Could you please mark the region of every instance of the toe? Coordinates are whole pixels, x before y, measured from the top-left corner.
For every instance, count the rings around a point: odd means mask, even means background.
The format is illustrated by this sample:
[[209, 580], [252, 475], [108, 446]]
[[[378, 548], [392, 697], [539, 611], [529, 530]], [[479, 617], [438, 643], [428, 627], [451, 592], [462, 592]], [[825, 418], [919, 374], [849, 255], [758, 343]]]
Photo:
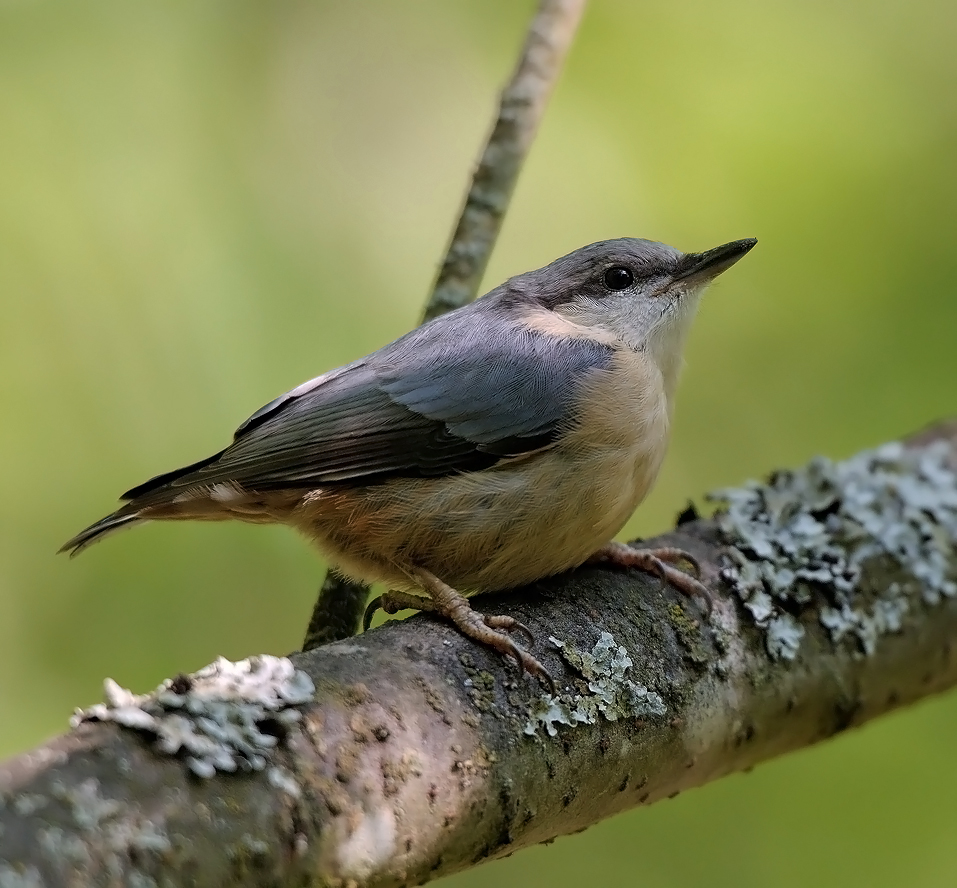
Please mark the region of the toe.
[[529, 628], [524, 624], [510, 616], [500, 615], [487, 615], [483, 617], [483, 621], [490, 629], [506, 632], [519, 631], [524, 634], [530, 646], [534, 646], [535, 641], [535, 637]]

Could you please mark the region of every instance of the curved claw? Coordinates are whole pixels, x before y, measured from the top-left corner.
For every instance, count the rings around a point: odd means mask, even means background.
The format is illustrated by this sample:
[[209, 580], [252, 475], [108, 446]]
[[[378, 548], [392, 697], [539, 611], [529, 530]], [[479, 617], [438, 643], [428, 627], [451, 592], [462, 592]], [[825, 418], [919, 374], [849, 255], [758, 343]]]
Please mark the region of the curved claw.
[[540, 679], [547, 685], [552, 696], [557, 696], [557, 689], [554, 679], [540, 661], [509, 638], [505, 633], [516, 630], [525, 634], [530, 646], [534, 645], [535, 639], [533, 633], [522, 623], [514, 618], [503, 615], [481, 615], [483, 623], [498, 634], [499, 638], [496, 642], [499, 651], [513, 658], [517, 663], [520, 677], [526, 672]]
[[678, 564], [685, 563], [691, 568], [690, 573], [695, 579], [700, 579], [701, 573], [700, 563], [692, 554], [682, 549], [670, 547], [663, 547], [654, 549], [644, 550], [651, 553], [661, 561], [671, 564]]
[[434, 604], [430, 599], [408, 593], [395, 590], [391, 590], [370, 601], [366, 608], [363, 619], [363, 631], [368, 630], [376, 610], [381, 609], [387, 614], [395, 614], [404, 609], [408, 609], [424, 611], [432, 611], [436, 609]]
[[509, 632], [517, 630], [524, 634], [530, 647], [535, 645], [535, 636], [527, 626], [514, 618], [509, 616], [501, 615], [485, 615], [482, 620], [489, 628], [501, 631]]
[[377, 596], [370, 601], [367, 606], [364, 613], [362, 622], [363, 632], [368, 631], [375, 614], [382, 606], [382, 596]]
[[701, 574], [701, 567], [699, 561], [692, 555], [686, 551], [682, 551], [680, 561], [688, 565], [690, 574], [695, 580], [700, 580]]
[[505, 636], [502, 636], [504, 640], [502, 647], [517, 661], [520, 676], [527, 672], [543, 681], [548, 687], [552, 696], [557, 696], [557, 689], [554, 679], [545, 667], [533, 656], [521, 648]]

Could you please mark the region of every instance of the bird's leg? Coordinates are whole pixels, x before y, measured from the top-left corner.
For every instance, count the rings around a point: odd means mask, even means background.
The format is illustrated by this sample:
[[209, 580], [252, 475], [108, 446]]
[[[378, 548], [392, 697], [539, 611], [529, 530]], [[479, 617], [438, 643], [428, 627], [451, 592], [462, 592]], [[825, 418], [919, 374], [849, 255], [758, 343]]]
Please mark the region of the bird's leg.
[[[609, 564], [627, 568], [636, 568], [657, 576], [688, 597], [700, 596], [706, 602], [709, 615], [713, 611], [714, 599], [712, 591], [699, 581], [700, 567], [696, 559], [689, 553], [681, 549], [670, 547], [663, 547], [651, 549], [636, 549], [619, 542], [611, 542], [597, 551], [587, 560], [585, 564]], [[693, 576], [678, 569], [672, 565], [685, 561], [692, 568]]]
[[365, 614], [364, 627], [367, 628], [376, 610], [380, 608], [390, 614], [408, 608], [431, 612], [450, 620], [465, 635], [492, 648], [502, 654], [514, 658], [521, 669], [540, 678], [555, 692], [553, 679], [543, 665], [534, 657], [513, 642], [506, 633], [517, 629], [526, 635], [530, 643], [534, 643], [534, 636], [526, 626], [512, 617], [503, 615], [485, 615], [473, 609], [466, 597], [429, 572], [419, 568], [410, 568], [408, 572], [409, 576], [428, 593], [428, 598], [405, 592], [390, 591], [369, 603]]

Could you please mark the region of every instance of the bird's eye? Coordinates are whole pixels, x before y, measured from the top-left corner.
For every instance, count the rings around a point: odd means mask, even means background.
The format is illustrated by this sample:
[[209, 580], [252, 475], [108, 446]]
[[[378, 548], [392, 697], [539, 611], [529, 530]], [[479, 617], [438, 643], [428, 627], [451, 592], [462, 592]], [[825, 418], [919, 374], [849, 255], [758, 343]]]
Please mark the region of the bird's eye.
[[615, 266], [610, 268], [605, 272], [603, 280], [605, 284], [610, 290], [617, 291], [626, 289], [634, 283], [634, 277], [632, 271], [626, 267], [620, 266]]

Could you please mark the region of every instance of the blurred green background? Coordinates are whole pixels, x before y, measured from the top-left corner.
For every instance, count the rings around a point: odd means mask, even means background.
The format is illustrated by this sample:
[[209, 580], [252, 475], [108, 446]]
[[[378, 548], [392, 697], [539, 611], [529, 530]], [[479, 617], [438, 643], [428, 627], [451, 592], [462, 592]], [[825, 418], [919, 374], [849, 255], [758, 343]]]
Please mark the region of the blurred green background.
[[[323, 571], [314, 553], [289, 530], [237, 525], [153, 525], [112, 539], [73, 562], [53, 552], [73, 533], [111, 509], [121, 490], [223, 447], [237, 423], [277, 393], [397, 337], [415, 323], [533, 4], [527, 0], [367, 2], [8, 2], [0, 2], [0, 299], [0, 756], [13, 754], [64, 728], [72, 707], [97, 701], [105, 674], [139, 691], [214, 659], [297, 648]], [[755, 235], [760, 246], [709, 292], [691, 340], [670, 456], [656, 490], [627, 528], [632, 535], [664, 530], [689, 497], [822, 453], [839, 458], [957, 412], [957, 300], [953, 283], [957, 214], [957, 8], [943, 0], [593, 2], [520, 183], [486, 281], [489, 286], [591, 241], [624, 235], [649, 236], [692, 251]], [[952, 693], [813, 749], [448, 881], [456, 885], [830, 886], [948, 886], [957, 884], [957, 696]]]

